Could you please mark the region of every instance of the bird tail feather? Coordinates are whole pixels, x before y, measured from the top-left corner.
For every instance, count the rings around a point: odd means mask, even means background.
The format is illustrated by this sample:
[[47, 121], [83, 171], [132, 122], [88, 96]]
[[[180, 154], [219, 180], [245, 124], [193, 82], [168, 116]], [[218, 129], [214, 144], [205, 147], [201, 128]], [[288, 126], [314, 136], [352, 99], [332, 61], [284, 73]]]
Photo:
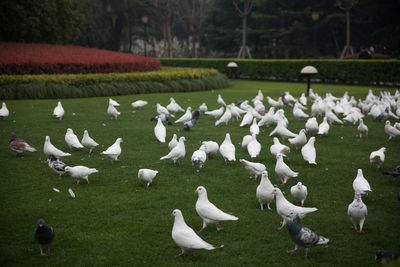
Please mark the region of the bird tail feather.
[[322, 236], [319, 236], [319, 239], [317, 243], [319, 245], [328, 245], [330, 244], [330, 240]]
[[32, 152], [36, 152], [37, 150], [35, 148], [28, 145], [26, 148], [27, 151]]

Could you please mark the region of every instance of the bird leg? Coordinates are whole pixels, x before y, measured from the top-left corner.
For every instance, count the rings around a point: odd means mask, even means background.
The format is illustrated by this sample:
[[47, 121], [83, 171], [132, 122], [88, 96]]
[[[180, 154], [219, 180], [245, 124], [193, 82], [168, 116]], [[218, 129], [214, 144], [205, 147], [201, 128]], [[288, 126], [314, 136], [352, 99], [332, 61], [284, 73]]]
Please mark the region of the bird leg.
[[79, 184], [80, 180], [78, 177], [77, 182], [77, 186]]
[[90, 184], [90, 182], [88, 178], [85, 180], [87, 180], [87, 184]]
[[277, 228], [278, 231], [279, 229], [279, 231], [283, 229], [284, 226], [283, 225]]
[[257, 181], [257, 175], [254, 175], [254, 181]]
[[39, 244], [40, 251], [40, 255], [43, 256], [47, 255], [43, 252], [43, 250], [42, 245]]
[[284, 187], [286, 183], [283, 182], [283, 183], [279, 186]]
[[305, 253], [304, 258], [307, 258], [308, 256], [308, 248], [305, 248]]
[[178, 254], [177, 253], [176, 257], [180, 257], [183, 256], [184, 253], [183, 252]]
[[199, 233], [203, 232], [204, 230], [203, 226], [198, 232]]
[[192, 257], [193, 258], [197, 257], [196, 256], [195, 252], [193, 252]]

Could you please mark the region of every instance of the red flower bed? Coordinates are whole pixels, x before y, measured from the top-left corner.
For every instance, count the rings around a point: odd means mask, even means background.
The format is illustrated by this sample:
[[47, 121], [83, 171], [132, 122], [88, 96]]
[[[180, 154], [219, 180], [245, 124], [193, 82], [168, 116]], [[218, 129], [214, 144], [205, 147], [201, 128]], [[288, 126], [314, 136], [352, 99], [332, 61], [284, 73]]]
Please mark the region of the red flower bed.
[[35, 74], [88, 73], [132, 72], [142, 72], [147, 71], [158, 70], [162, 67], [160, 61], [153, 58], [118, 52], [77, 46], [65, 45], [35, 44], [14, 43], [0, 42], [0, 74]]

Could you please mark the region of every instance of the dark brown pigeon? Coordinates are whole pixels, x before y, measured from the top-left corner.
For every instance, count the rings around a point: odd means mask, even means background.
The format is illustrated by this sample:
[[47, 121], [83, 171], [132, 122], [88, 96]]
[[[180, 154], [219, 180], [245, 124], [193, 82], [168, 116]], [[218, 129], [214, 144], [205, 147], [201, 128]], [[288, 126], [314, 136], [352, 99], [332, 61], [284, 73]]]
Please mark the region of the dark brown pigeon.
[[387, 170], [383, 172], [383, 174], [392, 175], [394, 177], [400, 177], [400, 165], [390, 170]]
[[19, 155], [27, 151], [32, 152], [36, 152], [37, 150], [33, 147], [31, 146], [22, 139], [17, 137], [15, 133], [12, 132], [11, 135], [10, 139], [9, 146], [12, 151], [16, 152], [17, 155]]
[[50, 252], [50, 245], [53, 240], [55, 236], [54, 231], [52, 226], [46, 225], [44, 220], [39, 218], [38, 223], [38, 227], [35, 229], [34, 236], [35, 239], [39, 245], [41, 257], [46, 255], [43, 251], [43, 245], [48, 245], [47, 253], [48, 252]]

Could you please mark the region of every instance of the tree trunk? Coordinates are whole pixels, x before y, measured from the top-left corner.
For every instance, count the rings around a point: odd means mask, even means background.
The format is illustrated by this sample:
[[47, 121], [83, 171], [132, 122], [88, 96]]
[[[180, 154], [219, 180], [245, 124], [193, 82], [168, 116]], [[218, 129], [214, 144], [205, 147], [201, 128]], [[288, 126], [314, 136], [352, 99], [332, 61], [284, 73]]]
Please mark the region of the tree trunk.
[[[247, 16], [243, 16], [245, 17], [242, 17], [242, 46], [245, 50], [247, 47]], [[243, 51], [241, 58], [246, 58], [246, 51]]]

